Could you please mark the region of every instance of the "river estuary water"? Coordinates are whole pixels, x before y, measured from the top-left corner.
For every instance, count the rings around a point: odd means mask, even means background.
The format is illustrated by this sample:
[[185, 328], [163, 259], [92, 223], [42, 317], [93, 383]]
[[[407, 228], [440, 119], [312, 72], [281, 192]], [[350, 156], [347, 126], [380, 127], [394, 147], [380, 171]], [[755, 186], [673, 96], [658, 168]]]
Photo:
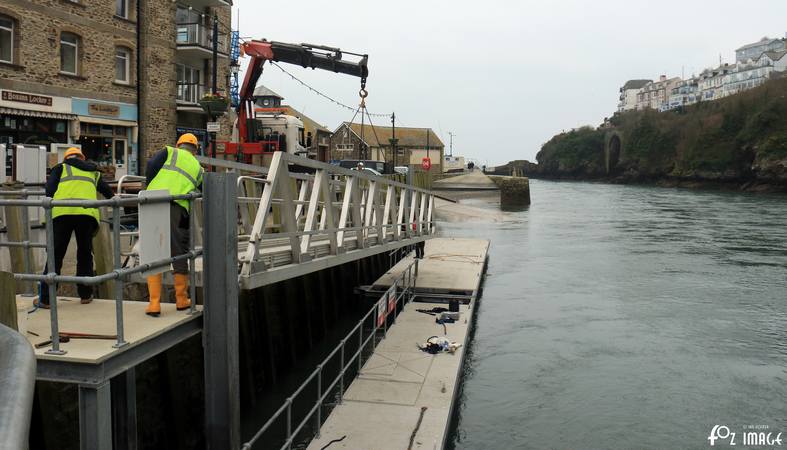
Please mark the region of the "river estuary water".
[[[452, 434], [454, 449], [639, 448], [710, 448], [708, 438], [714, 425], [724, 425], [737, 434], [735, 448], [743, 448], [739, 434], [748, 426], [766, 425], [772, 433], [784, 432], [782, 445], [787, 448], [787, 196], [531, 180], [532, 206], [526, 211], [507, 213], [504, 223], [440, 223], [443, 235], [489, 238], [492, 242], [489, 265]], [[728, 448], [728, 441], [717, 440], [716, 447]]]

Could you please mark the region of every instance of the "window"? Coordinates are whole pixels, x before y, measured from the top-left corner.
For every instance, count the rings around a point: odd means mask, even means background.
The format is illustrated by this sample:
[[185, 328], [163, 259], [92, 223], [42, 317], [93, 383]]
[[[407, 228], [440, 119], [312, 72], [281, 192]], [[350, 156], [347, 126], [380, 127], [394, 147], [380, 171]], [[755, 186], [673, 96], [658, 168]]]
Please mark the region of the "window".
[[14, 41], [14, 21], [8, 17], [0, 15], [0, 61], [9, 63], [13, 63]]
[[128, 19], [128, 0], [116, 0], [116, 16]]
[[73, 33], [61, 32], [60, 48], [61, 72], [66, 74], [77, 75], [78, 73], [78, 63], [79, 37]]
[[203, 94], [203, 89], [200, 83], [200, 70], [180, 64], [176, 64], [177, 90], [177, 100], [188, 103], [197, 103]]
[[119, 83], [130, 84], [130, 52], [128, 49], [121, 47], [116, 48], [115, 67], [116, 72], [115, 77], [115, 81]]

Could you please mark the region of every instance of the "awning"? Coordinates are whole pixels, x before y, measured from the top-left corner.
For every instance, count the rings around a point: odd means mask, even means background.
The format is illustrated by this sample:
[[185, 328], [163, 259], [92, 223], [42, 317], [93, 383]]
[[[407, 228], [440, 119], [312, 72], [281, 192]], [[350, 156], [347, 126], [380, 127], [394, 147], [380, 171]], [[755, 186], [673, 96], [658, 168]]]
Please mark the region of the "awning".
[[18, 115], [23, 116], [45, 118], [67, 120], [75, 120], [77, 116], [73, 114], [69, 114], [52, 112], [47, 112], [30, 110], [16, 109], [17, 108], [0, 107], [0, 114], [7, 115]]
[[133, 127], [137, 126], [137, 122], [133, 121], [119, 120], [118, 119], [100, 118], [89, 116], [83, 116], [74, 116], [81, 122], [98, 124], [105, 125], [109, 125], [129, 127]]

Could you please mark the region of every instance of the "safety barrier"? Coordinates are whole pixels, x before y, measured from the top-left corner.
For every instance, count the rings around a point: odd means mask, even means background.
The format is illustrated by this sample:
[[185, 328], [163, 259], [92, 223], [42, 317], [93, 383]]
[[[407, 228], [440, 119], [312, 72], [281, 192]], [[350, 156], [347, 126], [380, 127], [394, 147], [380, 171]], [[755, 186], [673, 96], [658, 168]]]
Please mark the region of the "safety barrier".
[[[33, 268], [29, 268], [23, 273], [14, 273], [14, 279], [23, 281], [45, 282], [49, 291], [52, 348], [45, 353], [61, 356], [67, 352], [60, 349], [60, 338], [58, 322], [56, 283], [62, 282], [95, 286], [108, 281], [114, 281], [114, 299], [116, 303], [116, 325], [117, 335], [114, 347], [119, 348], [127, 344], [124, 337], [123, 310], [123, 287], [129, 276], [165, 266], [180, 260], [189, 260], [190, 298], [195, 299], [194, 260], [202, 254], [202, 250], [195, 246], [195, 230], [193, 214], [189, 214], [190, 220], [189, 251], [185, 254], [158, 260], [132, 267], [123, 267], [120, 242], [121, 234], [121, 208], [138, 206], [142, 203], [168, 203], [175, 200], [187, 200], [191, 206], [202, 195], [198, 193], [191, 193], [186, 195], [168, 196], [153, 199], [134, 196], [118, 196], [104, 200], [54, 200], [47, 197], [35, 200], [23, 199], [0, 199], [0, 206], [39, 207], [44, 208], [45, 220], [46, 243], [12, 241], [0, 242], [0, 246], [12, 247], [17, 246], [46, 248], [48, 273], [42, 275], [31, 273]], [[55, 206], [96, 208], [110, 207], [112, 211], [112, 230], [114, 270], [96, 276], [74, 276], [56, 275], [55, 268], [54, 237], [52, 211]], [[190, 313], [194, 314], [196, 302], [191, 302]]]
[[28, 448], [28, 440], [36, 375], [36, 360], [32, 348], [26, 339], [16, 331], [0, 324], [0, 347], [2, 354], [0, 361], [0, 449], [21, 449]]
[[[418, 272], [418, 259], [415, 259], [397, 278], [390, 287], [352, 329], [293, 393], [284, 403], [247, 442], [242, 445], [242, 450], [249, 450], [271, 429], [284, 414], [286, 418], [284, 442], [280, 449], [290, 449], [296, 439], [310, 420], [314, 420], [314, 431], [309, 438], [318, 437], [322, 423], [322, 410], [328, 398], [333, 394], [339, 403], [343, 402], [346, 375], [353, 366], [357, 365], [356, 374], [360, 374], [364, 361], [364, 353], [368, 347], [375, 348], [379, 339], [384, 339], [389, 328], [389, 322], [393, 325], [397, 315], [414, 296], [414, 290]], [[316, 399], [302, 420], [293, 428], [293, 404], [309, 385], [316, 381]], [[336, 360], [337, 354], [339, 359], [339, 374], [324, 388], [323, 372], [328, 365]], [[354, 341], [356, 334], [358, 349], [346, 360], [346, 348], [349, 343]], [[364, 326], [372, 322], [368, 336], [364, 337]]]

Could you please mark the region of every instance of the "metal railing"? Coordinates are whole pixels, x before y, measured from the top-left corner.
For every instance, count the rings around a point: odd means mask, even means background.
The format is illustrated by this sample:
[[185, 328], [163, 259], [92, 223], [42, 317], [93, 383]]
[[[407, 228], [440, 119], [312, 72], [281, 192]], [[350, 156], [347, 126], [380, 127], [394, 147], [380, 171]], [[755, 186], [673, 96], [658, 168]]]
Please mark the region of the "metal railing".
[[183, 103], [196, 104], [199, 102], [208, 90], [207, 86], [201, 83], [195, 83], [177, 82], [177, 89], [176, 100]]
[[36, 360], [32, 348], [26, 338], [12, 329], [0, 324], [0, 383], [0, 449], [21, 449], [28, 448], [28, 439], [31, 417], [36, 374]]
[[[283, 265], [305, 262], [317, 257], [338, 255], [345, 252], [433, 234], [436, 228], [433, 220], [434, 196], [430, 191], [361, 171], [352, 170], [281, 152], [274, 152], [267, 175], [254, 178], [244, 177], [238, 183], [247, 189], [239, 199], [242, 229], [247, 230], [248, 246], [240, 253], [241, 277], [247, 277]], [[280, 247], [289, 243], [285, 257], [275, 259], [264, 250], [274, 245]], [[249, 193], [248, 186], [263, 185], [261, 195]]]
[[[178, 23], [176, 26], [176, 43], [179, 45], [194, 45], [202, 47], [209, 50], [212, 50], [213, 41], [212, 36], [212, 29], [209, 27], [200, 23]], [[228, 44], [227, 33], [218, 33], [218, 51], [224, 54], [228, 54]]]
[[[414, 259], [394, 281], [391, 286], [324, 359], [297, 389], [288, 397], [284, 403], [247, 442], [242, 445], [242, 450], [248, 450], [273, 428], [276, 423], [283, 415], [286, 417], [284, 442], [280, 449], [290, 449], [296, 438], [304, 429], [310, 420], [314, 420], [313, 432], [307, 439], [318, 438], [323, 421], [322, 411], [329, 396], [334, 395], [339, 404], [343, 401], [345, 390], [345, 379], [349, 370], [357, 367], [356, 375], [360, 375], [364, 362], [364, 354], [369, 346], [374, 350], [379, 340], [384, 339], [389, 328], [395, 323], [396, 317], [414, 297], [414, 290], [418, 272], [418, 259]], [[316, 381], [316, 399], [303, 418], [293, 429], [293, 404], [311, 383]], [[335, 361], [337, 354], [339, 363], [338, 375], [325, 387], [324, 373], [326, 366]], [[350, 342], [357, 342], [357, 350], [347, 359], [346, 348]], [[364, 326], [369, 323], [371, 318], [373, 323], [367, 336], [364, 336]]]
[[[193, 214], [189, 214], [190, 221], [189, 244], [190, 251], [185, 254], [137, 265], [133, 267], [123, 267], [120, 242], [121, 234], [121, 207], [138, 206], [143, 203], [168, 203], [175, 200], [186, 200], [193, 207], [196, 199], [201, 198], [199, 192], [175, 196], [166, 196], [154, 199], [125, 195], [117, 195], [110, 199], [102, 200], [54, 200], [48, 197], [36, 200], [20, 199], [0, 199], [0, 206], [43, 207], [45, 214], [46, 243], [21, 242], [15, 241], [0, 242], [0, 246], [23, 246], [46, 248], [47, 262], [47, 273], [42, 275], [31, 273], [33, 269], [26, 265], [26, 273], [15, 273], [14, 278], [21, 281], [46, 282], [49, 294], [52, 348], [45, 353], [63, 356], [66, 352], [60, 349], [60, 337], [57, 307], [57, 283], [72, 283], [93, 286], [109, 281], [114, 281], [114, 292], [116, 307], [116, 341], [113, 347], [119, 348], [127, 344], [124, 335], [123, 300], [123, 285], [131, 275], [163, 267], [180, 260], [189, 260], [190, 293], [191, 299], [195, 299], [195, 270], [194, 260], [202, 254], [202, 249], [195, 246], [195, 230]], [[104, 274], [92, 276], [74, 276], [56, 275], [55, 270], [54, 238], [53, 225], [53, 207], [76, 207], [90, 208], [110, 207], [112, 211], [112, 232], [114, 269]], [[196, 301], [191, 301], [190, 314], [195, 312]]]

